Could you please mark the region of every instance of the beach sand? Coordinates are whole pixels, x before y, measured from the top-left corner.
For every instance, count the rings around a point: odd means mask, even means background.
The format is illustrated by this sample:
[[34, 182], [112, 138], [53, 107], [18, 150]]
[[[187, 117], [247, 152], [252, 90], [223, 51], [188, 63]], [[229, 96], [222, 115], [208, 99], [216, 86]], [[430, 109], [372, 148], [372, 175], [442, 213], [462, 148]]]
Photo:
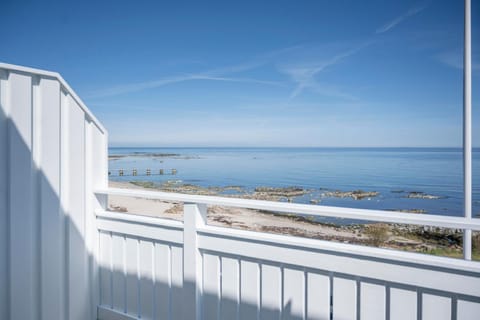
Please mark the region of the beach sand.
[[[312, 221], [307, 218], [290, 215], [284, 215], [243, 208], [235, 208], [216, 206], [208, 206], [207, 224], [212, 225], [261, 232], [266, 232], [342, 242], [377, 246], [389, 248], [400, 248], [412, 251], [426, 251], [438, 248], [438, 244], [425, 242], [413, 236], [409, 236], [409, 232], [399, 233], [395, 226], [381, 224], [367, 225], [350, 225], [344, 226], [320, 223]], [[151, 199], [117, 196], [109, 196], [109, 208], [113, 211], [178, 220], [183, 221], [183, 204]], [[126, 182], [110, 181], [110, 187], [119, 188], [126, 188], [144, 190], [153, 190]]]
[[[293, 214], [281, 214], [251, 209], [216, 206], [208, 206], [207, 221], [209, 225], [253, 231], [288, 235], [347, 243], [371, 246], [437, 255], [462, 258], [462, 230], [456, 230], [406, 225], [377, 223], [348, 225], [340, 225], [317, 222], [305, 217]], [[134, 214], [183, 221], [183, 204], [152, 199], [119, 196], [111, 195], [109, 199], [109, 210], [114, 212]], [[110, 181], [109, 186], [115, 188], [127, 188], [131, 189], [168, 191], [172, 192], [170, 188], [155, 189], [127, 182]], [[210, 194], [213, 189], [204, 189], [190, 185], [182, 189], [185, 193], [204, 194]], [[280, 197], [262, 193], [239, 195], [243, 198], [270, 200]], [[473, 255], [474, 260], [480, 260], [480, 233], [475, 233]], [[173, 192], [180, 192], [176, 188]]]

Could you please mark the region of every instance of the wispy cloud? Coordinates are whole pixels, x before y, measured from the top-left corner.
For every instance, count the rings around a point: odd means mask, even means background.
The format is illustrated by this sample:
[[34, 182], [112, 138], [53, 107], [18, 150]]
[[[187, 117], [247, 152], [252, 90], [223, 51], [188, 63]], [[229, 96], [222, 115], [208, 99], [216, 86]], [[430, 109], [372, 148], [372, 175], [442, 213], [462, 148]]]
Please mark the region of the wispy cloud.
[[293, 66], [281, 67], [280, 71], [290, 76], [290, 78], [297, 84], [290, 95], [291, 99], [295, 98], [306, 89], [316, 92], [323, 95], [332, 96], [349, 99], [354, 98], [349, 94], [344, 93], [334, 87], [320, 83], [316, 80], [316, 76], [326, 69], [340, 63], [344, 60], [360, 51], [362, 49], [370, 44], [372, 42], [367, 42], [350, 49], [316, 61], [313, 63]]
[[[445, 51], [435, 56], [438, 61], [448, 66], [458, 69], [463, 70], [464, 65], [463, 64], [463, 54], [461, 50], [453, 50], [449, 51]], [[480, 56], [474, 53], [472, 55], [472, 70], [476, 71], [480, 70]]]
[[151, 89], [182, 82], [198, 80], [226, 82], [248, 83], [275, 86], [285, 86], [285, 84], [277, 81], [273, 81], [244, 77], [231, 77], [235, 74], [252, 70], [270, 63], [281, 57], [301, 48], [302, 46], [298, 45], [278, 49], [267, 52], [244, 62], [217, 68], [193, 74], [182, 74], [149, 81], [130, 83], [119, 85], [93, 92], [85, 97], [91, 99], [115, 96], [125, 94]]
[[402, 15], [399, 16], [384, 25], [376, 30], [376, 34], [379, 34], [384, 33], [390, 30], [398, 25], [407, 19], [421, 12], [427, 8], [427, 4], [423, 4], [412, 8]]
[[247, 78], [226, 77], [209, 75], [215, 73], [219, 73], [216, 71], [214, 72], [208, 72], [201, 74], [191, 74], [176, 76], [149, 81], [132, 83], [116, 86], [93, 92], [87, 96], [88, 99], [108, 97], [137, 92], [149, 89], [157, 88], [172, 84], [189, 81], [200, 80], [212, 81], [227, 82], [252, 83], [265, 85], [282, 86], [279, 82]]

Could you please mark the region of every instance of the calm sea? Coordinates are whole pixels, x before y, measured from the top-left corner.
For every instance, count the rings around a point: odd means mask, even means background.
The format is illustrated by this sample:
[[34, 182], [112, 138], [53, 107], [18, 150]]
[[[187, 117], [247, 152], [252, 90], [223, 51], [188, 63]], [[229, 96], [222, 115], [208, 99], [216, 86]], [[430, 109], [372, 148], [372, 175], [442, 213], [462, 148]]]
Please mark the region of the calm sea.
[[[126, 157], [110, 160], [111, 180], [128, 181], [150, 181], [160, 184], [169, 180], [176, 180], [180, 183], [193, 184], [205, 187], [214, 186], [241, 186], [250, 191], [259, 186], [283, 187], [296, 186], [312, 190], [308, 195], [294, 199], [294, 202], [309, 203], [311, 199], [320, 200], [320, 205], [328, 205], [359, 208], [396, 210], [403, 209], [407, 210], [420, 209], [432, 214], [451, 215], [462, 216], [463, 189], [462, 149], [448, 148], [109, 148], [110, 155], [126, 155]], [[480, 213], [480, 148], [473, 151], [473, 214], [477, 217]], [[380, 192], [377, 197], [354, 200], [350, 198], [324, 197], [326, 190], [352, 191], [357, 189]], [[166, 173], [173, 168], [177, 170], [177, 175], [127, 176], [119, 177], [116, 170], [121, 169], [130, 171], [135, 167], [141, 175], [149, 167], [154, 173], [163, 168]], [[419, 192], [440, 197], [439, 199], [417, 199], [407, 198], [408, 192]], [[161, 156], [157, 154], [176, 154], [171, 156]]]

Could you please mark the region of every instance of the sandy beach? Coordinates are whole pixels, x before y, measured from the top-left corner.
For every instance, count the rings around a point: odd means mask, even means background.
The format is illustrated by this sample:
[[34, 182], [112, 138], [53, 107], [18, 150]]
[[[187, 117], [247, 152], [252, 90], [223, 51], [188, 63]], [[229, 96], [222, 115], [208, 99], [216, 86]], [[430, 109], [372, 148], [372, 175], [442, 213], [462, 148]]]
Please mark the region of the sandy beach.
[[[296, 220], [292, 217], [282, 216], [251, 209], [239, 208], [230, 208], [218, 206], [212, 206], [208, 208], [208, 223], [214, 225], [256, 231], [272, 232], [284, 234], [289, 234], [313, 238], [330, 239], [335, 239], [349, 241], [355, 239], [358, 241], [365, 241], [369, 239], [364, 235], [354, 233], [349, 229], [338, 227], [331, 227], [308, 221], [307, 219], [300, 219]], [[183, 208], [181, 204], [149, 199], [136, 198], [116, 196], [111, 196], [109, 203], [111, 210], [159, 217], [177, 220], [183, 220]], [[110, 187], [121, 188], [125, 188], [146, 189], [130, 183], [116, 182], [110, 181]]]
[[[461, 234], [455, 230], [440, 230], [413, 226], [376, 224], [340, 225], [326, 224], [313, 221], [307, 218], [293, 215], [283, 215], [251, 209], [210, 206], [208, 210], [208, 224], [218, 226], [263, 232], [267, 232], [334, 241], [399, 249], [410, 251], [452, 256], [461, 256]], [[172, 219], [181, 221], [183, 217], [183, 208], [181, 203], [167, 202], [158, 200], [118, 196], [109, 196], [109, 209], [113, 211]], [[110, 181], [110, 187], [146, 190], [153, 190], [140, 185], [127, 182]], [[190, 185], [191, 191], [185, 193], [194, 193], [215, 194], [215, 189], [201, 190]], [[270, 198], [272, 194], [260, 193], [264, 196], [250, 195], [251, 198]], [[161, 191], [173, 191], [167, 187]]]

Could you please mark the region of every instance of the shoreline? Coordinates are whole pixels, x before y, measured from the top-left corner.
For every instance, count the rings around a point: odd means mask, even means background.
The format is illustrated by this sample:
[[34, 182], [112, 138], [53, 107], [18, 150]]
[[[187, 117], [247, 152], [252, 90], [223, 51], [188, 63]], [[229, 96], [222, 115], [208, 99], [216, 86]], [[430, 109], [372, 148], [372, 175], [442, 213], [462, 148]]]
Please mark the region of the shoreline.
[[[304, 216], [292, 214], [282, 214], [251, 209], [216, 206], [209, 206], [207, 220], [210, 225], [260, 232], [272, 233], [348, 243], [372, 246], [455, 257], [462, 257], [462, 232], [458, 230], [380, 223], [343, 225], [331, 223], [319, 222]], [[183, 221], [183, 208], [181, 203], [169, 202], [157, 200], [118, 196], [109, 196], [109, 210], [119, 212], [158, 217]], [[164, 188], [152, 187], [146, 187], [140, 183], [109, 181], [110, 187], [144, 190], [154, 190], [170, 192], [179, 192], [169, 187]], [[225, 196], [218, 193], [219, 188], [200, 188], [204, 191], [199, 193], [199, 187], [189, 185], [185, 193], [192, 193]], [[273, 201], [279, 201], [282, 195], [276, 194], [276, 200], [260, 192], [260, 195], [240, 196], [236, 194], [232, 196], [244, 198], [254, 198]], [[480, 259], [480, 249], [476, 245], [474, 255], [475, 259]], [[476, 235], [475, 241], [480, 243], [480, 235]], [[286, 190], [296, 193], [300, 190]]]

